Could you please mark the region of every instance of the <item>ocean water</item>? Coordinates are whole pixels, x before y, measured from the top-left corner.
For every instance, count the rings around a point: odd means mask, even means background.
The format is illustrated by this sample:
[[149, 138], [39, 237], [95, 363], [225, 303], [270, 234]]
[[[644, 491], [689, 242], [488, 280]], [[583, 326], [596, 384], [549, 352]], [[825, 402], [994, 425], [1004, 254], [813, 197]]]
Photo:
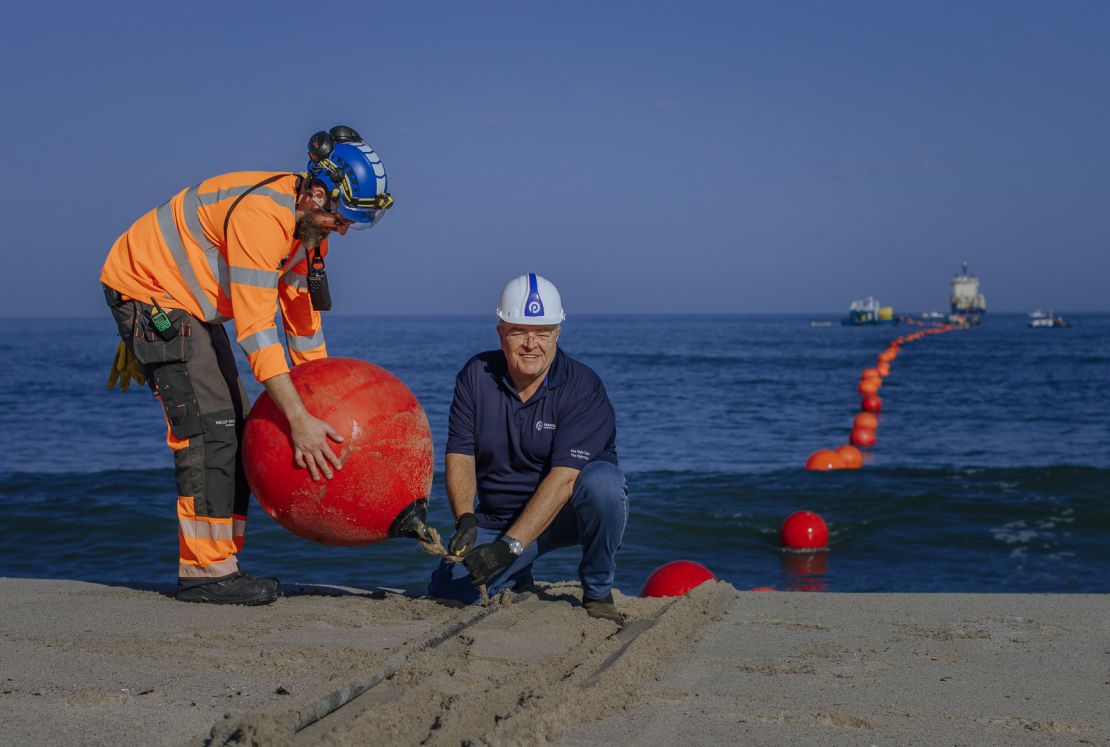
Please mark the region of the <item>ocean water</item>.
[[[812, 327], [813, 316], [576, 316], [563, 328], [562, 347], [602, 375], [618, 415], [618, 452], [631, 486], [631, 516], [618, 561], [617, 586], [635, 595], [654, 568], [671, 559], [694, 559], [739, 588], [767, 586], [782, 590], [954, 592], [1108, 592], [1110, 584], [1110, 314], [1069, 315], [1071, 329], [1028, 329], [1023, 315], [988, 314], [978, 328], [927, 337], [904, 347], [880, 393], [885, 403], [877, 442], [862, 470], [814, 473], [801, 469], [811, 451], [845, 443], [858, 403], [857, 378], [891, 339], [918, 327]], [[0, 335], [0, 576], [63, 578], [139, 584], [172, 584], [176, 575], [175, 490], [160, 408], [145, 388], [108, 392], [104, 384], [117, 339], [107, 311], [102, 318], [9, 320]], [[429, 519], [446, 535], [450, 526], [441, 468], [454, 374], [472, 353], [497, 345], [492, 317], [328, 317], [325, 328], [331, 354], [367, 359], [397, 374], [419, 398], [431, 423], [437, 456]], [[354, 548], [327, 547], [298, 538], [278, 526], [253, 500], [242, 561], [248, 572], [279, 575], [284, 581], [422, 589], [435, 562], [408, 539]], [[781, 554], [776, 535], [783, 519], [796, 510], [817, 510], [830, 526], [830, 552], [807, 557]], [[576, 579], [577, 553], [569, 548], [541, 559], [535, 572], [543, 580]], [[243, 368], [252, 397], [260, 390]]]

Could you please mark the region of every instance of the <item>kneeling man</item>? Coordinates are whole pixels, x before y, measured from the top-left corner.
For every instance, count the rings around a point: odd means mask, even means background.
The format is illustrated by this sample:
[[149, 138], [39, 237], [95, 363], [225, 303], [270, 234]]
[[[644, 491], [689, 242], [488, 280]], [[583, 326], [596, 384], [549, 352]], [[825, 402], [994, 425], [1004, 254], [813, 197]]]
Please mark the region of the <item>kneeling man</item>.
[[497, 312], [500, 349], [471, 357], [457, 376], [446, 450], [446, 489], [457, 527], [449, 543], [450, 554], [463, 557], [463, 563], [442, 562], [432, 575], [429, 595], [467, 602], [478, 601], [477, 586], [485, 584], [491, 596], [506, 588], [519, 588], [532, 583], [532, 563], [540, 556], [559, 548], [580, 545], [582, 552], [579, 574], [583, 590], [583, 604], [589, 615], [623, 623], [612, 599], [616, 551], [620, 546], [628, 514], [627, 483], [617, 464], [615, 414], [598, 374], [558, 349], [560, 326], [565, 317], [557, 288], [544, 278], [532, 273], [515, 278], [505, 287]]

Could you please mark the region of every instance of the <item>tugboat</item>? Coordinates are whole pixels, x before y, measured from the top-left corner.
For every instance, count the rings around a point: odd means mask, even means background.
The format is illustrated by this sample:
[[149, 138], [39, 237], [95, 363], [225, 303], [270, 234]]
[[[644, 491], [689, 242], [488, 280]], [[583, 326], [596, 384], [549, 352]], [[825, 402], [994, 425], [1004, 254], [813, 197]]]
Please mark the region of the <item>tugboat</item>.
[[968, 272], [968, 264], [964, 261], [960, 274], [952, 278], [952, 294], [950, 298], [951, 317], [961, 316], [968, 317], [986, 312], [986, 303], [984, 295], [979, 291], [979, 279]]
[[864, 299], [854, 301], [850, 304], [848, 316], [840, 320], [843, 325], [857, 326], [864, 325], [891, 325], [899, 323], [899, 319], [893, 315], [893, 307], [882, 307], [877, 299], [870, 297]]

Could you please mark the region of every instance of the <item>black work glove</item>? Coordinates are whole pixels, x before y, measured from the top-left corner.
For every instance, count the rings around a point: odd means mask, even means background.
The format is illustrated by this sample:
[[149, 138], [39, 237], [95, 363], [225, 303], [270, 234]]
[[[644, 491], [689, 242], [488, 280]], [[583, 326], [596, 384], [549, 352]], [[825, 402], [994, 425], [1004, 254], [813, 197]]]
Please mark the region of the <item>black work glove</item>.
[[472, 576], [472, 583], [476, 586], [486, 585], [504, 572], [516, 559], [507, 541], [498, 540], [491, 543], [481, 545], [475, 548], [464, 558], [463, 562]]
[[457, 556], [462, 556], [473, 548], [477, 535], [477, 522], [474, 514], [468, 512], [459, 516], [456, 522], [456, 529], [449, 542], [448, 549], [450, 555]]

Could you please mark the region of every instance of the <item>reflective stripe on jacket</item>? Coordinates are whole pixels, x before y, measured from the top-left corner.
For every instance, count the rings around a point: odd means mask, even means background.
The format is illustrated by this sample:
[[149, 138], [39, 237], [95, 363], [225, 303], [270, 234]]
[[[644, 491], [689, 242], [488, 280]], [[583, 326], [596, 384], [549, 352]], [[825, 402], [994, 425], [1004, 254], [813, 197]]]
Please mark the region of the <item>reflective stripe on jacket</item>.
[[[161, 206], [147, 213], [115, 242], [101, 271], [101, 281], [127, 297], [148, 303], [153, 296], [165, 308], [180, 308], [207, 322], [234, 321], [238, 341], [248, 359], [255, 376], [260, 382], [289, 370], [274, 321], [279, 303], [291, 360], [295, 364], [326, 356], [319, 313], [312, 309], [306, 279], [308, 265], [304, 250], [293, 236], [295, 227], [296, 175], [290, 174], [251, 191], [236, 204], [224, 233], [225, 218], [232, 205], [254, 185], [278, 174], [271, 172], [237, 172], [214, 177], [182, 191]], [[323, 257], [328, 251], [326, 239], [320, 246]]]

